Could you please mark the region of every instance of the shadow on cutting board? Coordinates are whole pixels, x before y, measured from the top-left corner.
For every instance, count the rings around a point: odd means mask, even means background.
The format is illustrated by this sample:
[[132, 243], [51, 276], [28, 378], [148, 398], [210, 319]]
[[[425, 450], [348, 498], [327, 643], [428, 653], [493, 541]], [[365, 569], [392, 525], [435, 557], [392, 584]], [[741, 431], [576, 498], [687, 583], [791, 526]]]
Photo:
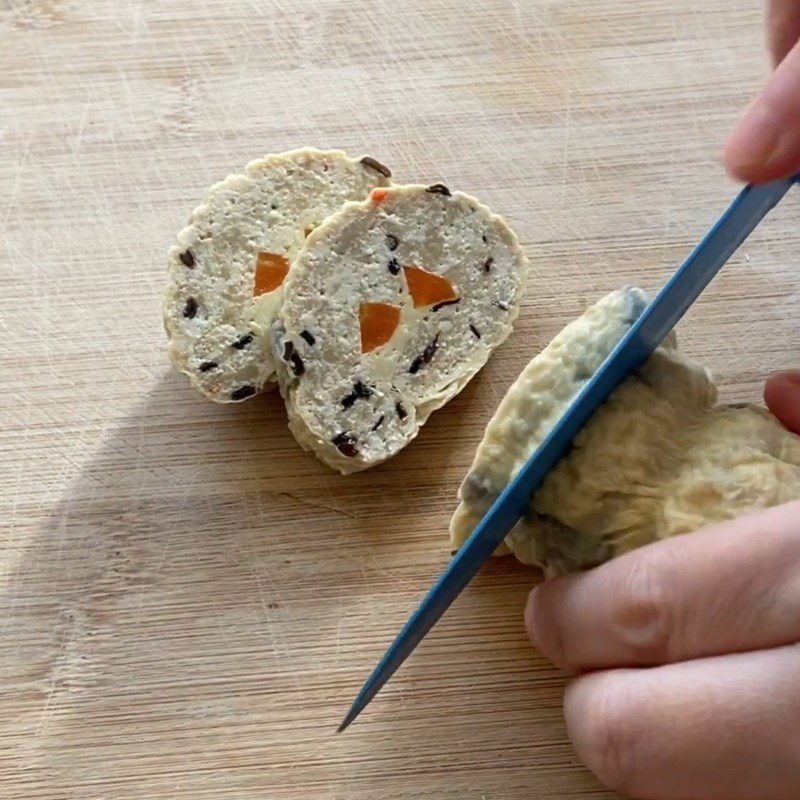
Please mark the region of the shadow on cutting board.
[[[575, 762], [560, 720], [561, 679], [526, 645], [520, 614], [534, 575], [508, 558], [493, 561], [351, 731], [337, 738], [332, 733], [362, 680], [449, 557], [447, 522], [478, 434], [458, 440], [461, 423], [492, 410], [475, 408], [477, 380], [424, 428], [416, 442], [388, 464], [355, 476], [339, 476], [298, 448], [286, 427], [282, 402], [276, 393], [238, 406], [217, 406], [198, 399], [180, 378], [169, 373], [109, 434], [15, 566], [3, 602], [6, 639], [18, 643], [5, 691], [17, 694], [21, 725], [32, 739], [25, 767], [41, 798], [93, 788], [101, 797], [189, 797], [204, 791], [269, 791], [269, 798], [319, 796], [332, 777], [346, 785], [369, 772], [371, 786], [409, 769], [429, 771], [431, 792], [444, 785], [463, 796], [502, 757], [508, 761], [509, 777], [530, 775], [530, 763], [546, 751], [549, 779], [536, 782], [538, 797], [567, 797], [575, 788]], [[464, 752], [476, 753], [470, 772], [460, 767]]]

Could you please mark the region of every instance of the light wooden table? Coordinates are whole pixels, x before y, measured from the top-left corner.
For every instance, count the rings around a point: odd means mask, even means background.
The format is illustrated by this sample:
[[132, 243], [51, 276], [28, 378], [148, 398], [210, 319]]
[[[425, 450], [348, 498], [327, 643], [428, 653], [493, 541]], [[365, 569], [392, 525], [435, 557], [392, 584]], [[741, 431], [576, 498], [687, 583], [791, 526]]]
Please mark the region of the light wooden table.
[[[520, 611], [535, 574], [507, 560], [491, 563], [360, 721], [344, 736], [332, 732], [364, 677], [449, 556], [446, 529], [457, 489], [489, 415], [521, 366], [588, 302], [626, 282], [657, 288], [735, 192], [715, 160], [727, 130], [766, 72], [757, 0], [726, 0], [237, 0], [221, 3], [168, 0], [6, 0], [0, 4], [0, 730], [0, 795], [6, 800], [290, 800], [462, 800], [611, 798], [576, 761], [559, 716], [563, 679], [525, 643]], [[399, 179], [438, 181], [476, 194], [515, 224], [533, 265], [528, 295], [516, 332], [464, 394], [435, 416], [412, 446], [386, 466], [349, 478], [336, 476], [292, 443], [277, 396], [229, 408], [204, 403], [167, 367], [159, 306], [168, 245], [207, 186], [260, 154], [308, 144], [369, 152], [392, 166]], [[766, 371], [800, 362], [798, 197], [780, 207], [714, 284], [682, 326], [683, 345], [717, 372], [725, 399], [755, 400]]]

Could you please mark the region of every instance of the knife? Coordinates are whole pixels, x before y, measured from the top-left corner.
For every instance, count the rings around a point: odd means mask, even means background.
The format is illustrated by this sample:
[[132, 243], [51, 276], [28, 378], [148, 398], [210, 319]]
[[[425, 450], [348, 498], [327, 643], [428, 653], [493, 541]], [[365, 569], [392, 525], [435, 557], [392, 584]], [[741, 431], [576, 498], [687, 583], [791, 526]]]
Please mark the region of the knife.
[[395, 639], [363, 686], [338, 729], [342, 732], [351, 724], [431, 629], [527, 510], [532, 496], [548, 474], [568, 451], [575, 436], [624, 379], [643, 365], [725, 263], [800, 176], [758, 186], [747, 185], [654, 299], [642, 312], [630, 329], [580, 392], [540, 445], [494, 503]]

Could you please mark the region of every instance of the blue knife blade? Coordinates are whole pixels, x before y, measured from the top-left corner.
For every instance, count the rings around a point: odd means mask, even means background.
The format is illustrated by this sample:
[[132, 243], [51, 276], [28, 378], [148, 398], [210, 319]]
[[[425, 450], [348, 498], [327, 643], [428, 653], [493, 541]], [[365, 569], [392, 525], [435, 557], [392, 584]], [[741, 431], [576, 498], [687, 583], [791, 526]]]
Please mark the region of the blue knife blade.
[[796, 179], [783, 180], [759, 186], [747, 185], [654, 299], [644, 310], [599, 369], [586, 384], [544, 440], [492, 506], [398, 635], [362, 688], [338, 729], [342, 731], [348, 727], [389, 679], [448, 608], [527, 510], [532, 496], [547, 475], [568, 451], [575, 436], [621, 382], [642, 365], [668, 334], [720, 269], [772, 208], [782, 199]]

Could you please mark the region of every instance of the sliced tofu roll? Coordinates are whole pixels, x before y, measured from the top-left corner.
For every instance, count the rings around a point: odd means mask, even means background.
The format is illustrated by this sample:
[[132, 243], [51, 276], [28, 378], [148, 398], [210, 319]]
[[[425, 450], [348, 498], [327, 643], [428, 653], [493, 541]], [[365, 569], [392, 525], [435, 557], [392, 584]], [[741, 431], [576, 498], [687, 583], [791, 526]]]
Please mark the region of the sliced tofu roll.
[[208, 398], [220, 402], [240, 401], [252, 396], [274, 380], [275, 364], [268, 336], [283, 298], [283, 284], [292, 261], [302, 247], [306, 236], [345, 202], [367, 197], [373, 188], [389, 185], [391, 171], [370, 157], [353, 160], [340, 151], [301, 149], [250, 162], [242, 174], [232, 175], [210, 188], [202, 205], [198, 206], [170, 251], [168, 281], [163, 304], [165, 330], [170, 340], [169, 355], [175, 367], [188, 376], [193, 386]]
[[375, 189], [367, 201], [347, 204], [309, 236], [285, 283], [285, 296], [274, 338], [280, 384], [287, 406], [290, 427], [301, 446], [314, 452], [322, 461], [343, 473], [365, 469], [387, 459], [409, 444], [431, 413], [457, 394], [484, 365], [494, 349], [507, 338], [518, 313], [528, 266], [516, 236], [504, 221], [472, 197], [439, 185], [414, 185]]

